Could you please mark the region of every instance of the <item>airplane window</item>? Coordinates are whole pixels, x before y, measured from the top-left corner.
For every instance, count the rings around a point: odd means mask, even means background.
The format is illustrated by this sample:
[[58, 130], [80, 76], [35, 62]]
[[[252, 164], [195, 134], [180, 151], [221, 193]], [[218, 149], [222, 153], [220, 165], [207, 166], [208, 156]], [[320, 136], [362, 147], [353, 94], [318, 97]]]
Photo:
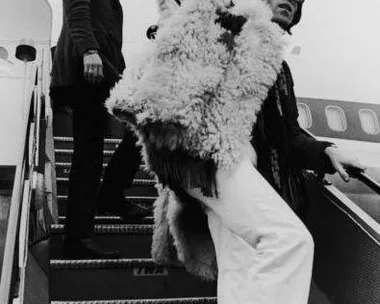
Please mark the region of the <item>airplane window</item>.
[[344, 132], [347, 128], [347, 122], [345, 114], [343, 109], [337, 106], [327, 106], [325, 110], [326, 111], [326, 115], [329, 127], [333, 130], [339, 132]]
[[359, 112], [360, 122], [361, 120], [362, 129], [368, 134], [372, 135], [376, 135], [380, 133], [379, 121], [378, 120], [376, 114], [373, 110], [367, 109], [361, 109]]
[[308, 129], [312, 126], [312, 118], [310, 108], [304, 103], [298, 102], [297, 105], [299, 115], [298, 117], [298, 121], [299, 125], [303, 128]]

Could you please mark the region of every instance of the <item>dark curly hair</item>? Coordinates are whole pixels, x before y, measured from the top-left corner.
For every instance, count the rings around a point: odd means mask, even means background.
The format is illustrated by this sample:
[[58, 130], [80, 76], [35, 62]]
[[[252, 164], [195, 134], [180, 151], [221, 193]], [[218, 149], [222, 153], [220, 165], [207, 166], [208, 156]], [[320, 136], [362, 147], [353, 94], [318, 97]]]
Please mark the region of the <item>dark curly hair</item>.
[[291, 34], [291, 28], [299, 23], [302, 16], [302, 9], [303, 3], [299, 4], [298, 3], [298, 7], [297, 12], [296, 12], [294, 17], [292, 23], [287, 30], [288, 33]]

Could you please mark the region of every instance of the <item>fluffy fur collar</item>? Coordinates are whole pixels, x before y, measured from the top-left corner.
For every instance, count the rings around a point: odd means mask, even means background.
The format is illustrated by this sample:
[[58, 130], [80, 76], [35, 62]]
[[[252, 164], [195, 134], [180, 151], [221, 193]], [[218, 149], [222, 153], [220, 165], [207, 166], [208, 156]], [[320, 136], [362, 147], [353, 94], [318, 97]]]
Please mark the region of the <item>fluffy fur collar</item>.
[[[211, 159], [220, 167], [231, 168], [238, 160], [241, 148], [250, 141], [252, 128], [256, 120], [256, 115], [267, 95], [269, 89], [275, 81], [283, 59], [282, 53], [284, 44], [282, 30], [271, 21], [271, 11], [262, 0], [238, 0], [233, 8], [225, 9], [224, 0], [186, 0], [181, 7], [174, 9], [172, 5], [167, 5], [162, 16], [156, 40], [143, 63], [137, 72], [126, 69], [123, 79], [113, 90], [107, 104], [112, 113], [124, 120], [134, 113], [137, 125], [141, 126], [153, 122], [174, 123], [183, 127], [187, 133], [182, 146], [191, 154], [206, 159]], [[221, 11], [236, 15], [244, 16], [247, 20], [238, 34], [234, 35], [216, 22]]]

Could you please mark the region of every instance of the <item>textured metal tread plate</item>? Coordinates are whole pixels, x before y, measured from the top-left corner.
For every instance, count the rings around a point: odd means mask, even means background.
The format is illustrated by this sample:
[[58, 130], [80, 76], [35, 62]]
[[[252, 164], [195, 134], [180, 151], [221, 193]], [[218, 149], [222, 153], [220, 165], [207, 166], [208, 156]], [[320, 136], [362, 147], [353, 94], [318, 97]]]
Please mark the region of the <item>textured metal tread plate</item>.
[[[133, 181], [133, 185], [138, 186], [154, 186], [156, 183], [156, 181], [151, 179], [134, 179]], [[63, 177], [59, 177], [55, 180], [57, 180], [57, 183], [67, 183], [69, 182], [69, 178]]]
[[[99, 225], [104, 224], [102, 225], [115, 224], [129, 224], [148, 225], [152, 225], [154, 220], [153, 217], [147, 217], [140, 220], [134, 220], [129, 223], [128, 221], [124, 221], [121, 217], [117, 216], [95, 216], [95, 223]], [[66, 220], [66, 216], [59, 216], [59, 222], [60, 224], [64, 224]]]
[[[139, 235], [146, 234], [152, 234], [153, 230], [153, 225], [130, 224], [125, 224], [127, 225], [95, 225], [94, 230], [95, 234], [130, 234], [128, 235], [134, 234], [132, 235], [139, 234]], [[55, 224], [51, 226], [52, 228], [52, 233], [55, 234], [60, 234], [64, 232], [64, 225], [56, 224]]]
[[87, 301], [52, 301], [51, 304], [216, 304], [218, 300], [214, 297], [203, 297], [199, 298], [188, 298], [166, 299], [150, 299], [116, 300], [107, 300], [101, 301], [103, 300]]
[[[71, 149], [55, 149], [55, 154], [58, 155], [67, 155], [72, 156], [73, 154], [73, 150]], [[112, 156], [114, 152], [115, 151], [109, 150], [104, 150], [103, 155], [107, 157], [108, 156]]]
[[88, 260], [60, 260], [52, 259], [50, 262], [51, 269], [99, 269], [103, 268], [112, 269], [132, 269], [137, 267], [152, 268], [160, 268], [164, 267], [180, 269], [184, 269], [184, 266], [171, 266], [159, 265], [152, 260], [154, 259], [110, 259]]
[[[54, 141], [57, 142], [73, 142], [73, 138], [71, 137], [54, 137]], [[120, 144], [122, 140], [120, 139], [116, 139], [106, 138], [105, 141], [106, 144]]]
[[[56, 168], [70, 169], [71, 167], [71, 163], [69, 162], [56, 162], [55, 164]], [[139, 168], [139, 170], [144, 171], [146, 167], [143, 165], [142, 164]], [[103, 168], [106, 168], [107, 166], [107, 165], [105, 162], [103, 165]]]
[[[126, 200], [129, 202], [142, 203], [153, 203], [157, 198], [158, 197], [152, 196], [126, 196]], [[59, 200], [67, 200], [67, 195], [60, 195], [56, 198]]]

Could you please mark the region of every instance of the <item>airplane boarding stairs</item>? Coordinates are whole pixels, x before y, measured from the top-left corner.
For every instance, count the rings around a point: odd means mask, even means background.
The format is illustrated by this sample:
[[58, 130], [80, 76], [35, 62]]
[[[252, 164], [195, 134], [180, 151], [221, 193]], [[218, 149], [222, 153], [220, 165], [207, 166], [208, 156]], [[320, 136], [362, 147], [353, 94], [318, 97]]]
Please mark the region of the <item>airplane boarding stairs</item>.
[[[119, 217], [112, 216], [96, 215], [95, 240], [108, 248], [120, 250], [124, 258], [115, 260], [65, 260], [62, 255], [62, 240], [67, 198], [67, 189], [72, 147], [71, 131], [64, 114], [57, 114], [55, 118], [55, 158], [56, 164], [59, 222], [52, 227], [52, 236], [50, 242], [50, 298], [53, 303], [131, 304], [166, 303], [186, 304], [195, 303], [203, 304], [216, 303], [216, 284], [203, 281], [187, 273], [182, 267], [164, 267], [155, 264], [150, 257], [153, 218], [149, 217], [137, 222], [122, 224]], [[341, 206], [347, 198], [338, 191], [334, 194], [311, 174], [307, 174], [308, 186], [312, 201], [311, 211], [307, 219], [307, 224], [314, 237], [316, 245], [316, 253], [314, 275], [309, 304], [380, 304], [380, 292], [377, 285], [380, 281], [379, 230], [372, 231], [372, 236], [368, 235], [366, 223], [368, 217], [361, 221], [352, 219], [352, 214]], [[135, 178], [133, 186], [125, 191], [127, 199], [136, 203], [151, 207], [157, 194], [151, 177], [141, 167]], [[120, 141], [113, 138], [121, 138], [122, 129], [110, 131], [105, 146], [105, 165]], [[360, 270], [363, 265], [366, 271]]]

